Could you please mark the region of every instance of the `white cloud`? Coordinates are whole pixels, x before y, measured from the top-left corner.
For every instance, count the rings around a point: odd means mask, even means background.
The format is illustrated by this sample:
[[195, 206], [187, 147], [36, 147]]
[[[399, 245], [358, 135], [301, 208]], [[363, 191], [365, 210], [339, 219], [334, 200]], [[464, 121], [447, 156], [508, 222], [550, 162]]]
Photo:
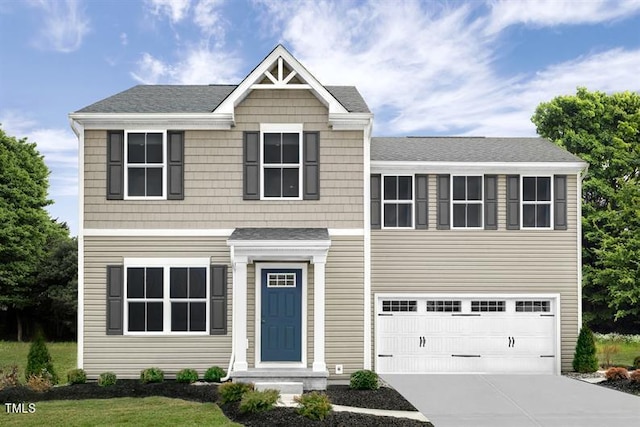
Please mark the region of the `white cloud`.
[[81, 45], [84, 38], [90, 30], [89, 19], [85, 14], [79, 0], [58, 0], [54, 1], [41, 0], [30, 3], [42, 10], [42, 14], [44, 21], [38, 33], [34, 42], [37, 47], [46, 50], [52, 50], [64, 53], [72, 52], [78, 49]]
[[486, 30], [490, 34], [496, 33], [507, 27], [516, 24], [524, 24], [538, 27], [555, 26], [563, 24], [571, 25], [600, 23], [627, 17], [634, 13], [640, 11], [640, 0], [592, 0], [586, 1], [564, 0], [495, 0], [490, 2], [491, 12]]
[[159, 16], [165, 16], [169, 18], [172, 23], [178, 23], [186, 17], [190, 4], [190, 0], [146, 0], [146, 4], [154, 15]]
[[236, 83], [241, 78], [239, 74], [240, 66], [240, 60], [233, 54], [220, 49], [216, 50], [209, 49], [205, 43], [197, 46], [188, 47], [180, 54], [180, 58], [172, 64], [159, 59], [148, 53], [144, 53], [142, 57], [138, 62], [136, 70], [130, 74], [135, 79], [144, 84], [170, 83], [179, 84]]
[[128, 44], [128, 37], [127, 33], [123, 32], [120, 35], [120, 41], [123, 46], [127, 46]]
[[224, 2], [224, 0], [200, 0], [195, 7], [193, 15], [193, 21], [200, 29], [204, 36], [215, 36], [220, 39], [224, 37], [224, 32], [225, 32], [222, 15], [218, 9]]

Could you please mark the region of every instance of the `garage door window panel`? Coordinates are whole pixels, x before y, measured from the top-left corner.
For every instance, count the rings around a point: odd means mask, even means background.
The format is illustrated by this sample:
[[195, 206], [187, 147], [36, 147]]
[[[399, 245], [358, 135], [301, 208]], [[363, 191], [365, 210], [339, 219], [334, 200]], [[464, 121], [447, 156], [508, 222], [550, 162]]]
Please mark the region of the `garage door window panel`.
[[515, 306], [515, 312], [542, 312], [547, 313], [551, 311], [551, 306], [550, 301], [516, 301]]
[[431, 300], [426, 300], [426, 312], [450, 312], [457, 313], [461, 312], [461, 301], [453, 300], [437, 300], [439, 301]]
[[471, 301], [471, 312], [505, 312], [506, 308], [506, 304], [505, 301], [492, 301]]
[[382, 303], [382, 312], [417, 312], [417, 300], [384, 300]]

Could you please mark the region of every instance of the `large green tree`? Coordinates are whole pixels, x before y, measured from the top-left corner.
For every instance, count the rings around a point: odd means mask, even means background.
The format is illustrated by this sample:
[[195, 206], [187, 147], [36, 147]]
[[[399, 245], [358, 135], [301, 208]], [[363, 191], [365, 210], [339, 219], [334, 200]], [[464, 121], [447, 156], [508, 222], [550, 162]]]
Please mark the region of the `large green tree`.
[[591, 92], [584, 88], [578, 88], [576, 96], [560, 96], [539, 105], [532, 119], [540, 135], [551, 140], [589, 163], [589, 170], [583, 182], [583, 304], [585, 320], [595, 329], [619, 329], [614, 321], [625, 325], [624, 329], [640, 330], [640, 94], [633, 92], [607, 94], [602, 92]]
[[17, 339], [22, 340], [22, 315], [24, 310], [35, 305], [38, 290], [35, 284], [36, 269], [45, 252], [45, 247], [52, 228], [52, 222], [45, 207], [51, 203], [47, 196], [49, 171], [36, 147], [36, 144], [10, 136], [0, 129], [0, 306], [14, 310], [17, 317]]

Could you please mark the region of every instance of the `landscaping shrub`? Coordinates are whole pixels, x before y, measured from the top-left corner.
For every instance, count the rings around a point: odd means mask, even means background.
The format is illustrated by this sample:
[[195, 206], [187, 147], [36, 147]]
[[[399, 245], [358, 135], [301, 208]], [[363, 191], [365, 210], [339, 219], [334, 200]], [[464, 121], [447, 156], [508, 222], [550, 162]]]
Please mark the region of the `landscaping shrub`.
[[18, 366], [14, 364], [0, 368], [0, 390], [5, 389], [3, 388], [18, 386], [19, 384], [18, 370]]
[[28, 379], [26, 384], [28, 388], [36, 392], [44, 392], [49, 390], [53, 387], [53, 383], [52, 376], [46, 369], [42, 369], [41, 373], [37, 374], [31, 374]]
[[603, 367], [609, 367], [613, 366], [613, 356], [617, 355], [620, 350], [620, 346], [617, 344], [610, 343], [602, 345], [601, 350], [603, 361]]
[[378, 376], [376, 373], [369, 370], [360, 370], [351, 374], [350, 379], [350, 388], [360, 390], [375, 390], [379, 388]]
[[245, 393], [249, 392], [254, 390], [254, 386], [250, 383], [233, 382], [225, 383], [218, 387], [218, 391], [220, 395], [221, 401], [223, 404], [228, 403], [240, 401]]
[[248, 391], [242, 396], [239, 407], [239, 411], [242, 413], [249, 413], [262, 412], [270, 410], [275, 406], [280, 396], [279, 391], [270, 389], [259, 391]]
[[101, 373], [98, 379], [98, 385], [102, 387], [106, 387], [110, 386], [115, 385], [117, 381], [117, 377], [115, 373], [111, 372], [104, 372], [106, 373]]
[[25, 378], [28, 382], [29, 377], [33, 375], [42, 375], [43, 368], [50, 375], [50, 381], [54, 384], [58, 383], [58, 378], [54, 370], [51, 357], [42, 334], [38, 334], [36, 338], [32, 343], [28, 355], [27, 366], [25, 372]]
[[183, 383], [193, 383], [197, 381], [198, 379], [198, 373], [193, 369], [192, 369], [186, 368], [188, 369], [183, 369], [179, 371], [176, 375], [176, 382]]
[[214, 366], [206, 370], [205, 374], [203, 379], [208, 382], [219, 382], [222, 377], [226, 376], [226, 374], [225, 370], [217, 366]]
[[605, 373], [605, 376], [607, 380], [622, 380], [627, 379], [630, 377], [626, 368], [618, 367], [611, 367], [613, 368], [609, 368]]
[[82, 384], [86, 383], [87, 377], [85, 371], [82, 369], [72, 369], [67, 372], [67, 377], [68, 383], [73, 384]]
[[164, 381], [164, 372], [160, 368], [152, 367], [142, 370], [140, 376], [140, 380], [143, 384], [150, 383], [158, 383]]
[[594, 337], [592, 331], [587, 326], [583, 326], [580, 331], [577, 342], [573, 362], [573, 367], [574, 371], [584, 373], [597, 371], [598, 367], [598, 362], [596, 354], [596, 349]]
[[634, 358], [633, 363], [633, 367], [636, 369], [640, 369], [640, 356], [638, 356]]
[[640, 383], [640, 369], [636, 369], [631, 373], [629, 377], [633, 382]]
[[297, 411], [300, 415], [313, 420], [323, 420], [328, 416], [332, 409], [332, 406], [327, 395], [315, 391], [310, 393], [294, 397], [295, 402], [299, 404], [299, 407]]

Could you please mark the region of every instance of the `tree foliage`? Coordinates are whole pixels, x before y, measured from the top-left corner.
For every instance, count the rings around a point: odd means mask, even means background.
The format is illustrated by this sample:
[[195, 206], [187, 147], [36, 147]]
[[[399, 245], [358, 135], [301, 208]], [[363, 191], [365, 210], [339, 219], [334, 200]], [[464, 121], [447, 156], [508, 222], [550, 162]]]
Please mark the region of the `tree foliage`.
[[602, 92], [591, 92], [584, 88], [579, 88], [575, 96], [560, 96], [539, 105], [532, 119], [540, 135], [551, 140], [589, 163], [589, 171], [583, 182], [583, 304], [586, 321], [594, 327], [603, 328], [615, 328], [610, 321], [623, 319], [628, 328], [639, 330], [640, 321], [640, 94], [632, 92], [615, 93], [610, 95]]

